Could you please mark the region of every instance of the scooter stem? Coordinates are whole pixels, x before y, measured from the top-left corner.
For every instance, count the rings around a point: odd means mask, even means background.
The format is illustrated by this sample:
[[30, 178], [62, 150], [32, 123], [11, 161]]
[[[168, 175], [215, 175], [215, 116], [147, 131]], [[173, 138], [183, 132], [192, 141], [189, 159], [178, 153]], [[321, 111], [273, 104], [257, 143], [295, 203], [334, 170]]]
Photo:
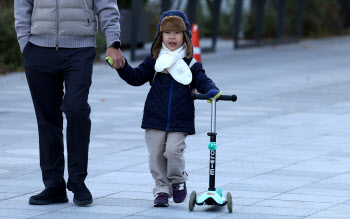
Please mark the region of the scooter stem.
[[216, 133], [216, 100], [213, 100], [211, 106], [211, 133]]
[[210, 150], [210, 154], [209, 173], [209, 186], [208, 191], [216, 191], [215, 186], [215, 175], [216, 155], [216, 110], [216, 100], [214, 100], [212, 101], [211, 110], [211, 132], [207, 134], [210, 136], [210, 143], [211, 147], [209, 148]]

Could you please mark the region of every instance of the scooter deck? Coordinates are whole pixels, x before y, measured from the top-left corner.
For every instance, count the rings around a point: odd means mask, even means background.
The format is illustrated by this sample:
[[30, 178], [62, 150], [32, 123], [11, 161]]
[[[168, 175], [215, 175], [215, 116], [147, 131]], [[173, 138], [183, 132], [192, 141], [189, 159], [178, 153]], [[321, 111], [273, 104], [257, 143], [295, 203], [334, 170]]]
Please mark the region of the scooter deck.
[[196, 200], [196, 204], [199, 205], [216, 205], [223, 206], [227, 204], [227, 201], [226, 201], [224, 196], [215, 191], [207, 191], [198, 198], [198, 200]]

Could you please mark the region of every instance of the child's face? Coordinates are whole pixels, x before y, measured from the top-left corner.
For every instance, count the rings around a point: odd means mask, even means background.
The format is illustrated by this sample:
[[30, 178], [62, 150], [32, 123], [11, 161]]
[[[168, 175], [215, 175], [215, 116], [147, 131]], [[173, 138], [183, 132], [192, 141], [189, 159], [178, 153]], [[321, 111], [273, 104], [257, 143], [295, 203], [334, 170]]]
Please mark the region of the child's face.
[[170, 50], [173, 51], [179, 48], [183, 45], [184, 39], [184, 32], [170, 31], [166, 31], [162, 33], [163, 42], [166, 47]]

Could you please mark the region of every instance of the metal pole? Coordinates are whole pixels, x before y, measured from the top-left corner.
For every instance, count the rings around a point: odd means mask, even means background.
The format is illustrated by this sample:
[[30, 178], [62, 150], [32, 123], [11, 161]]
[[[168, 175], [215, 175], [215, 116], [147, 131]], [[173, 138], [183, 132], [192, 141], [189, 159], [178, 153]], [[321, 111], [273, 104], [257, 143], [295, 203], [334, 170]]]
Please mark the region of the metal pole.
[[305, 5], [305, 0], [299, 0], [298, 3], [298, 18], [296, 31], [297, 35], [297, 40], [299, 40], [300, 39], [302, 35], [303, 21], [303, 17]]
[[241, 19], [242, 10], [242, 6], [243, 0], [236, 0], [235, 4], [234, 5], [234, 20], [233, 29], [234, 45], [234, 49], [237, 49], [239, 46], [239, 35]]
[[262, 31], [263, 22], [264, 14], [264, 8], [266, 0], [257, 0], [257, 16], [256, 25], [257, 23], [256, 30], [256, 41], [258, 44], [259, 45], [261, 41]]
[[[209, 186], [208, 190], [211, 191], [216, 191], [215, 186], [215, 175], [216, 157], [216, 150], [210, 150], [210, 154], [209, 173]], [[215, 143], [216, 145], [216, 100], [213, 100], [211, 106], [211, 132], [207, 134], [210, 136], [210, 143]]]
[[142, 8], [142, 1], [140, 0], [133, 0], [132, 3], [132, 17], [131, 36], [131, 41], [130, 39], [131, 47], [131, 52], [130, 56], [131, 61], [135, 61], [135, 52], [137, 43], [137, 39], [138, 33], [137, 34], [139, 19], [139, 15]]
[[162, 9], [161, 14], [164, 12], [169, 10], [171, 3], [171, 1], [169, 0], [162, 0], [161, 3], [161, 11]]
[[188, 2], [187, 9], [187, 13], [189, 21], [191, 25], [196, 22], [196, 11], [198, 0], [189, 0]]
[[217, 37], [219, 25], [220, 12], [221, 6], [221, 0], [214, 0], [213, 12], [213, 21], [212, 38], [212, 45], [211, 50], [215, 52]]
[[216, 100], [214, 100], [212, 101], [211, 116], [211, 133], [216, 133]]
[[284, 26], [284, 21], [286, 5], [286, 0], [279, 0], [278, 10], [279, 16], [278, 24], [277, 35], [277, 41], [280, 41], [281, 40]]

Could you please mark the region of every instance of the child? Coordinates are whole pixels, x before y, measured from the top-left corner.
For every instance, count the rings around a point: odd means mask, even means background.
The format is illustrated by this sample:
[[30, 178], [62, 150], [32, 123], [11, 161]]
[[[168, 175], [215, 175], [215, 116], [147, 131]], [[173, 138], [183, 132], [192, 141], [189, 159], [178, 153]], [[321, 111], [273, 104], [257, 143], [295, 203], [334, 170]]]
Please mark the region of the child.
[[188, 176], [185, 170], [184, 148], [186, 148], [185, 139], [187, 135], [195, 133], [194, 120], [195, 115], [194, 107], [194, 103], [191, 97], [191, 91], [194, 87], [201, 93], [205, 93], [209, 99], [213, 100], [219, 97], [221, 93], [212, 80], [207, 77], [201, 63], [197, 62], [193, 58], [193, 49], [191, 41], [191, 34], [189, 21], [182, 11], [174, 10], [165, 12], [161, 16], [160, 21], [157, 27], [158, 32], [152, 45], [151, 54], [136, 68], [132, 68], [126, 61], [125, 66], [117, 70], [121, 78], [131, 85], [136, 86], [140, 86], [149, 81], [151, 87], [145, 103], [143, 115], [142, 128], [145, 129], [145, 139], [147, 144], [149, 155], [149, 166], [151, 174], [155, 181], [155, 187], [152, 192], [155, 197], [154, 204], [155, 207], [167, 207], [169, 197], [173, 196], [174, 203], [180, 203], [184, 201], [187, 195], [186, 182]]

